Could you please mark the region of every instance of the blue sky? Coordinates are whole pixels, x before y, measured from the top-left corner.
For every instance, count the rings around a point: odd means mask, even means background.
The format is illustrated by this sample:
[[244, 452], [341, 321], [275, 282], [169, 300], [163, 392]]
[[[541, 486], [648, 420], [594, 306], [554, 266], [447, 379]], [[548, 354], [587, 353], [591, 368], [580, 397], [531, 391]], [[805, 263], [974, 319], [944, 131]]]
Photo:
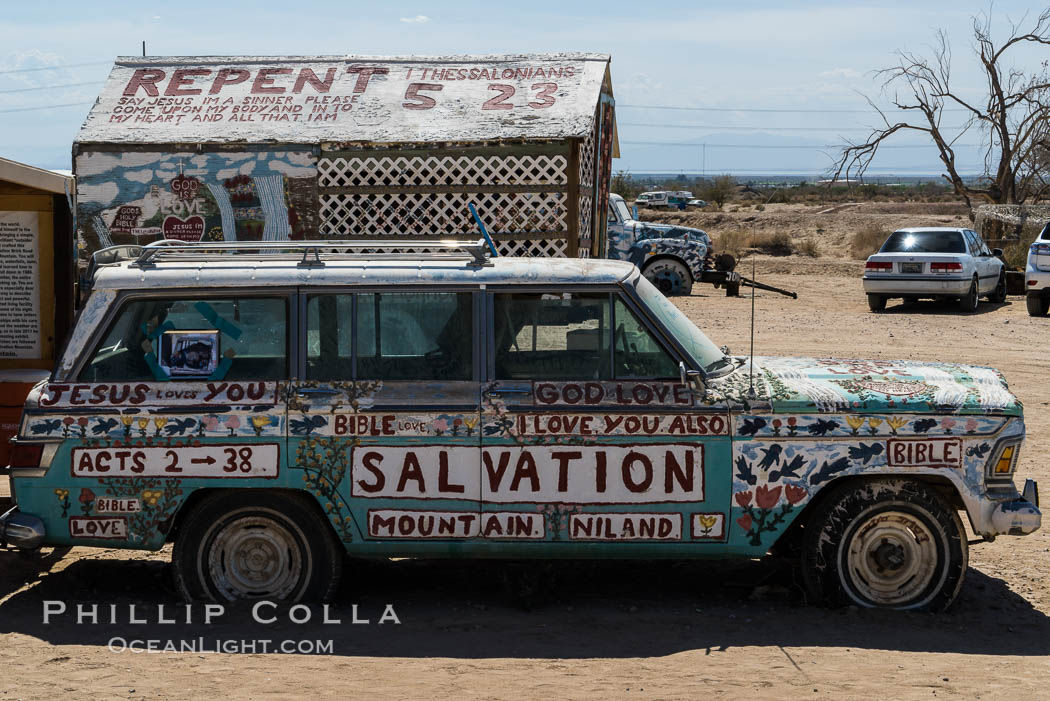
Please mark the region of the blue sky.
[[[137, 3], [73, 2], [6, 3], [0, 30], [0, 155], [47, 168], [70, 168], [70, 145], [115, 56], [140, 54], [143, 39], [152, 55], [233, 54], [438, 54], [591, 51], [611, 53], [622, 156], [615, 167], [637, 172], [819, 172], [842, 137], [862, 138], [875, 119], [860, 93], [880, 97], [871, 70], [891, 65], [896, 48], [924, 52], [939, 27], [949, 31], [956, 61], [953, 78], [966, 96], [979, 96], [984, 86], [969, 47], [972, 15], [989, 9], [987, 2], [690, 2], [489, 2], [403, 3], [328, 2], [312, 0]], [[879, 159], [876, 170], [897, 173], [939, 172], [933, 151], [912, 137], [898, 139]], [[1007, 20], [1038, 13], [1030, 2], [1001, 0], [991, 9], [997, 31], [1005, 33]], [[980, 166], [976, 149], [962, 149], [963, 169], [976, 172]], [[1046, 56], [1031, 52], [1017, 57], [1020, 67], [1030, 69]], [[23, 69], [72, 64], [91, 65], [27, 72]], [[705, 108], [699, 111], [654, 109], [646, 106]], [[949, 114], [945, 122], [956, 124], [963, 115]]]

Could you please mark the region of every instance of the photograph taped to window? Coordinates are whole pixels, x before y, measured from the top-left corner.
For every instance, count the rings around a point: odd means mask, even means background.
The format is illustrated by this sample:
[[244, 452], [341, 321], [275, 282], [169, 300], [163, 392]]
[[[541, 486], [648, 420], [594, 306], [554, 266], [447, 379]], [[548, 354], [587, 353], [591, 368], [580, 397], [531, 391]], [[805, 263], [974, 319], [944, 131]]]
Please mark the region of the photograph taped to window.
[[210, 376], [219, 366], [220, 340], [220, 333], [216, 330], [207, 332], [187, 331], [165, 331], [161, 337], [159, 363], [160, 367], [171, 377], [187, 376], [191, 377]]

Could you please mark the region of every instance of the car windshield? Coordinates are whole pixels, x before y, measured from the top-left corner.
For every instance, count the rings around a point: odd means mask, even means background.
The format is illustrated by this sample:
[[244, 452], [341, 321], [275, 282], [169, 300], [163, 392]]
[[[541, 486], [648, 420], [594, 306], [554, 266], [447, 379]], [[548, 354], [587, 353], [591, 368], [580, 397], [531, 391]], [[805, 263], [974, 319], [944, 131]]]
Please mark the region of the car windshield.
[[631, 214], [623, 200], [616, 199], [618, 200], [613, 200], [613, 204], [622, 221], [628, 221], [632, 219]]
[[703, 332], [699, 330], [687, 316], [650, 282], [645, 277], [639, 277], [635, 288], [639, 298], [695, 360], [705, 373], [712, 374], [731, 366], [731, 361]]
[[966, 249], [962, 235], [955, 231], [897, 231], [890, 235], [880, 250], [881, 253], [965, 253]]

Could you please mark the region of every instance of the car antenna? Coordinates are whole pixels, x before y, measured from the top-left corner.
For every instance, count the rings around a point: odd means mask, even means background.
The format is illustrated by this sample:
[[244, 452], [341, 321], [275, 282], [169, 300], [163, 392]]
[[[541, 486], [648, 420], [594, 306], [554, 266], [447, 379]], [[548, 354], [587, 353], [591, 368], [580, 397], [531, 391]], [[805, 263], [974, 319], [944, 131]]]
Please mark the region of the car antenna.
[[[754, 361], [754, 345], [755, 323], [755, 285], [751, 285], [751, 307], [750, 330], [749, 378], [749, 389], [748, 396], [750, 400], [755, 400], [757, 397], [754, 387], [753, 365]], [[752, 250], [752, 280], [756, 280], [755, 250]]]

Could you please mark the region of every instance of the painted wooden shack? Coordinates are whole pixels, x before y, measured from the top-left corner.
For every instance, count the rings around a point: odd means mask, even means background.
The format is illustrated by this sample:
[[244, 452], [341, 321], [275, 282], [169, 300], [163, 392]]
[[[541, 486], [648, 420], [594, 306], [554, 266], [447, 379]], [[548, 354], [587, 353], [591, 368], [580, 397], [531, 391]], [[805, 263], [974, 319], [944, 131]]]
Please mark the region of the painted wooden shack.
[[312, 57], [119, 57], [73, 145], [78, 221], [83, 255], [112, 244], [146, 243], [164, 238], [185, 240], [430, 239], [477, 230], [466, 205], [473, 201], [503, 255], [588, 257], [603, 251], [611, 162], [617, 151], [609, 55], [567, 54], [423, 57], [322, 56]]

